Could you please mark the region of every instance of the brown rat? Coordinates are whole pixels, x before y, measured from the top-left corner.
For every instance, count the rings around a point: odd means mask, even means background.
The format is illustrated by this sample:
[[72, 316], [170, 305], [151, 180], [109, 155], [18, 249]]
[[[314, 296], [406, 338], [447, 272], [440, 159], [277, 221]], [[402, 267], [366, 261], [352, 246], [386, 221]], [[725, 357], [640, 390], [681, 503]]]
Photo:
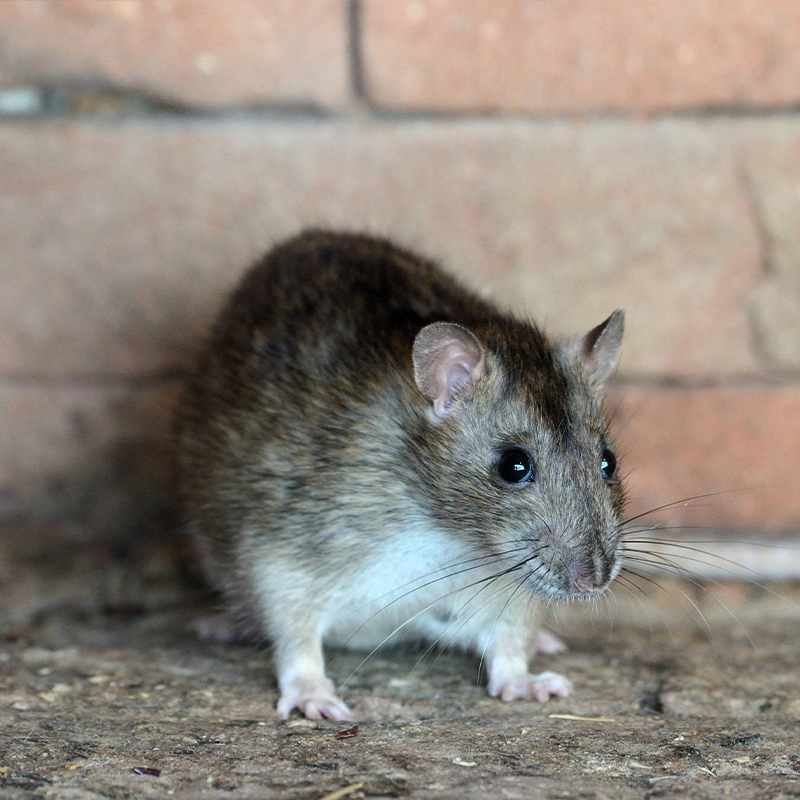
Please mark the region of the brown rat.
[[200, 546], [207, 571], [242, 625], [272, 640], [280, 693], [278, 712], [285, 719], [295, 707], [310, 718], [348, 719], [352, 716], [325, 675], [322, 643], [371, 649], [385, 642], [411, 639], [466, 648], [486, 659], [489, 693], [507, 700], [568, 694], [572, 684], [555, 673], [530, 674], [529, 665], [536, 649], [552, 651], [561, 643], [539, 629], [536, 598], [591, 597], [604, 589], [618, 572], [624, 495], [600, 402], [601, 385], [615, 365], [624, 327], [620, 310], [580, 339], [553, 343], [533, 323], [513, 318], [464, 289], [434, 265], [381, 239], [313, 230], [279, 245], [249, 271], [222, 311], [183, 400], [178, 417], [183, 496], [188, 524]]

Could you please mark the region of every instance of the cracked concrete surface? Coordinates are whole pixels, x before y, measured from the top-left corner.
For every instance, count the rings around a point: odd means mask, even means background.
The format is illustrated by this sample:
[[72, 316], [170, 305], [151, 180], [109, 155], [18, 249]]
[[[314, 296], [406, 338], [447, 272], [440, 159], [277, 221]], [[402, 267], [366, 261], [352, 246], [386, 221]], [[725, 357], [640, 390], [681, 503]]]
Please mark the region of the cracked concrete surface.
[[[476, 681], [476, 660], [448, 652], [413, 669], [420, 652], [388, 650], [367, 661], [342, 691], [359, 719], [358, 736], [338, 740], [336, 734], [349, 725], [293, 719], [279, 723], [273, 709], [276, 698], [267, 654], [253, 647], [210, 645], [196, 640], [188, 630], [196, 608], [127, 615], [53, 613], [8, 632], [0, 647], [0, 795], [4, 800], [102, 798], [263, 798], [317, 800], [341, 789], [347, 798], [588, 798], [800, 798], [800, 710], [797, 626], [800, 615], [791, 603], [735, 585], [715, 587], [716, 600], [699, 592], [691, 598], [709, 621], [710, 631], [679, 610], [679, 593], [692, 587], [673, 585], [668, 596], [648, 596], [643, 610], [617, 608], [613, 621], [574, 607], [559, 613], [557, 630], [570, 641], [570, 652], [540, 659], [541, 666], [568, 674], [578, 687], [573, 697], [545, 704], [503, 704], [486, 696]], [[333, 653], [329, 671], [339, 683], [358, 665], [361, 653]], [[134, 773], [136, 767], [160, 771], [160, 775]], [[798, 596], [794, 587], [781, 587], [780, 593]]]

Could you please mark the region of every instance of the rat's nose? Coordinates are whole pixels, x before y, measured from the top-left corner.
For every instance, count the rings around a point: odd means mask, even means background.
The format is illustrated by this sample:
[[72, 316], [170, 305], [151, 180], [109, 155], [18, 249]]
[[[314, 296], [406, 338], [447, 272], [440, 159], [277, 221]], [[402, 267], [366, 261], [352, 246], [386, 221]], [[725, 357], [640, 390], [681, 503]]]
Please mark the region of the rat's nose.
[[593, 583], [587, 576], [577, 573], [570, 574], [570, 588], [574, 591], [581, 593], [587, 593], [597, 588], [591, 584]]
[[584, 594], [593, 593], [603, 589], [610, 580], [612, 568], [611, 560], [599, 547], [591, 556], [581, 563], [575, 564], [569, 567], [566, 572], [567, 583], [569, 591]]
[[598, 586], [593, 577], [587, 574], [580, 568], [568, 570], [568, 583], [570, 591], [582, 594], [590, 593], [597, 590]]

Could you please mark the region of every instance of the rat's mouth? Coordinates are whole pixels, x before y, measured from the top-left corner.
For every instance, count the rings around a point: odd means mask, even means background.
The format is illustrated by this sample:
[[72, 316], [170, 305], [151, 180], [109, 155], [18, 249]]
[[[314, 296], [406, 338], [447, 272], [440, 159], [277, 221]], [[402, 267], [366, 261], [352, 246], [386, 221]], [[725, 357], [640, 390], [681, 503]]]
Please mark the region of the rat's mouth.
[[540, 554], [521, 578], [521, 582], [536, 595], [554, 600], [591, 600], [605, 593], [621, 571], [622, 561], [617, 552], [608, 553], [598, 548], [588, 552], [568, 552], [556, 550], [543, 559]]
[[581, 591], [571, 591], [563, 589], [558, 590], [558, 594], [557, 599], [587, 601], [604, 594], [610, 586], [611, 580], [598, 587]]
[[606, 593], [620, 569], [616, 565], [605, 579], [597, 581], [573, 576], [567, 574], [557, 581], [551, 581], [537, 580], [533, 577], [529, 577], [526, 581], [535, 594], [554, 600], [574, 600], [587, 601]]

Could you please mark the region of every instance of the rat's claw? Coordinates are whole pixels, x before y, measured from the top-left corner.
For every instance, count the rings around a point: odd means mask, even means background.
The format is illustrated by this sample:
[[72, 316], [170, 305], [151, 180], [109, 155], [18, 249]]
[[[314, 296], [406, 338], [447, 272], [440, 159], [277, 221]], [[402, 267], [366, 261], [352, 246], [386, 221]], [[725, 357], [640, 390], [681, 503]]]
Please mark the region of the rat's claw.
[[308, 719], [314, 720], [318, 720], [324, 717], [333, 721], [353, 721], [353, 716], [348, 707], [340, 700], [334, 696], [327, 700], [320, 700], [308, 701], [300, 706], [300, 709]]
[[527, 674], [507, 680], [501, 684], [489, 684], [488, 689], [490, 695], [499, 697], [505, 702], [534, 699], [540, 702], [547, 702], [551, 696], [566, 697], [573, 691], [573, 684], [566, 678], [553, 672], [544, 672], [538, 675]]
[[335, 721], [352, 721], [354, 717], [347, 705], [336, 696], [331, 681], [324, 678], [315, 683], [305, 680], [297, 680], [284, 687], [277, 706], [277, 711], [280, 718], [284, 720], [288, 719], [293, 709], [297, 708], [308, 720], [319, 720], [325, 718]]

